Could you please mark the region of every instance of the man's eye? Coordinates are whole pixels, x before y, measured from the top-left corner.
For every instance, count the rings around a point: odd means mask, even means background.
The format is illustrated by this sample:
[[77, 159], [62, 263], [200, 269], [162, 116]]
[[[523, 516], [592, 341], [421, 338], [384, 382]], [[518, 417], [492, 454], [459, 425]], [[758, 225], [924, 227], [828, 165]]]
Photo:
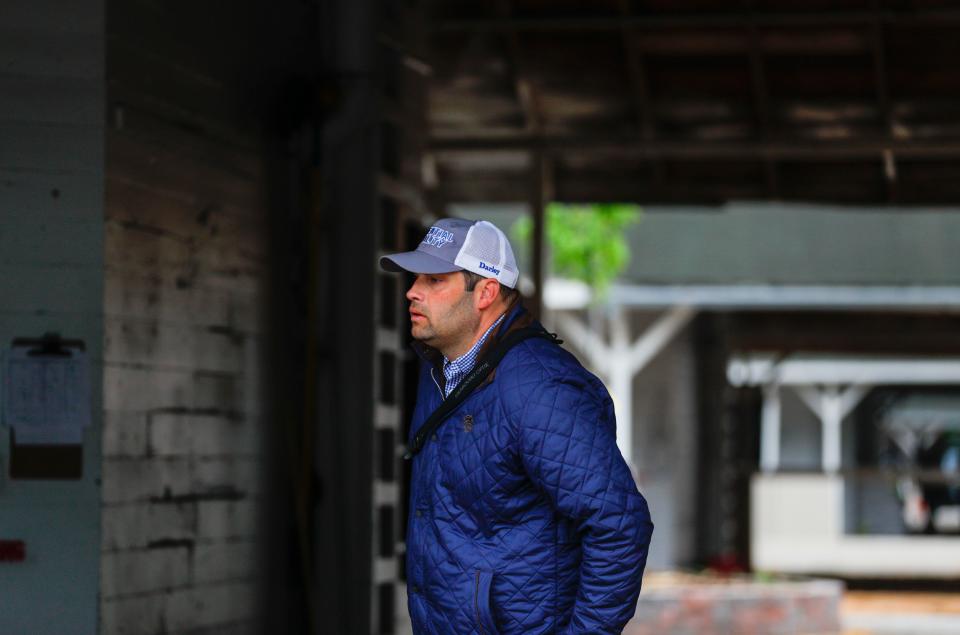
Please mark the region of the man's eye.
[[437, 283], [441, 282], [441, 279], [436, 277], [430, 277], [429, 280], [433, 283]]

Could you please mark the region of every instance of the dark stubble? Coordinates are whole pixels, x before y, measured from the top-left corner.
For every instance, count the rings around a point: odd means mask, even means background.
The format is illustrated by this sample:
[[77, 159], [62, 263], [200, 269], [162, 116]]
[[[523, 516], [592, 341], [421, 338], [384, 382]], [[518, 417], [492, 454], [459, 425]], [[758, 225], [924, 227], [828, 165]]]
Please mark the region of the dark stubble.
[[[480, 323], [480, 316], [473, 312], [472, 294], [466, 291], [457, 302], [441, 314], [425, 314], [427, 319], [425, 325], [411, 327], [411, 332], [414, 338], [447, 354], [447, 351], [455, 350], [463, 346], [463, 341], [472, 339]], [[413, 304], [414, 310], [422, 313], [423, 309]]]

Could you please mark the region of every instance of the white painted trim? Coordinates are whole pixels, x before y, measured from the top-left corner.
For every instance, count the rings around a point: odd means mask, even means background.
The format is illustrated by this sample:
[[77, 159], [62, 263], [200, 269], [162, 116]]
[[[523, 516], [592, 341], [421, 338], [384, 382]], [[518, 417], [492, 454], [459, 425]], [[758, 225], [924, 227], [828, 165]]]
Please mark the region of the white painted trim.
[[727, 371], [728, 380], [733, 385], [760, 385], [775, 382], [781, 385], [798, 386], [807, 386], [819, 384], [848, 385], [865, 385], [922, 384], [945, 385], [960, 384], [960, 358], [891, 357], [794, 355], [780, 361], [763, 355], [736, 356], [728, 362]]
[[960, 310], [960, 286], [868, 286], [846, 285], [773, 285], [755, 284], [733, 285], [635, 285], [613, 284], [609, 290], [608, 299], [609, 304], [641, 308], [659, 308], [680, 305], [720, 309], [756, 309], [797, 308], [830, 310], [845, 309], [869, 309], [902, 310], [929, 308]]

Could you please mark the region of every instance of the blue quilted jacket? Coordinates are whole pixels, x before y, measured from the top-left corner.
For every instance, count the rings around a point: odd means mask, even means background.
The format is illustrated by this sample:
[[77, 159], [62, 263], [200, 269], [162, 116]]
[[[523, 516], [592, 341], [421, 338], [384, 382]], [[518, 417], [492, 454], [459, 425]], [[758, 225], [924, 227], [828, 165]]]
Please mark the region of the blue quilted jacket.
[[[619, 633], [634, 611], [653, 527], [647, 507], [615, 443], [615, 422], [612, 402], [602, 383], [562, 347], [540, 337], [521, 341], [503, 359], [489, 381], [478, 388], [447, 418], [413, 460], [406, 561], [409, 609], [415, 633], [427, 635], [574, 633]], [[410, 438], [442, 401], [442, 372], [425, 357]], [[500, 334], [524, 321], [524, 310], [515, 307], [500, 327]]]

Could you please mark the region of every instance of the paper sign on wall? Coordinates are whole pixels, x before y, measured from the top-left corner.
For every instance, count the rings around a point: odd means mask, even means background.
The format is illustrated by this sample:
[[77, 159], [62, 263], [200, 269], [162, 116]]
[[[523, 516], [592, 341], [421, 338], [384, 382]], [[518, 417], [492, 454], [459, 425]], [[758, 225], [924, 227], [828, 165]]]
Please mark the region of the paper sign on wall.
[[90, 381], [89, 362], [85, 351], [75, 348], [66, 348], [56, 355], [37, 354], [35, 350], [26, 346], [14, 346], [7, 351], [3, 376], [3, 409], [4, 423], [13, 429], [17, 445], [51, 445], [82, 444], [83, 431], [91, 422]]

